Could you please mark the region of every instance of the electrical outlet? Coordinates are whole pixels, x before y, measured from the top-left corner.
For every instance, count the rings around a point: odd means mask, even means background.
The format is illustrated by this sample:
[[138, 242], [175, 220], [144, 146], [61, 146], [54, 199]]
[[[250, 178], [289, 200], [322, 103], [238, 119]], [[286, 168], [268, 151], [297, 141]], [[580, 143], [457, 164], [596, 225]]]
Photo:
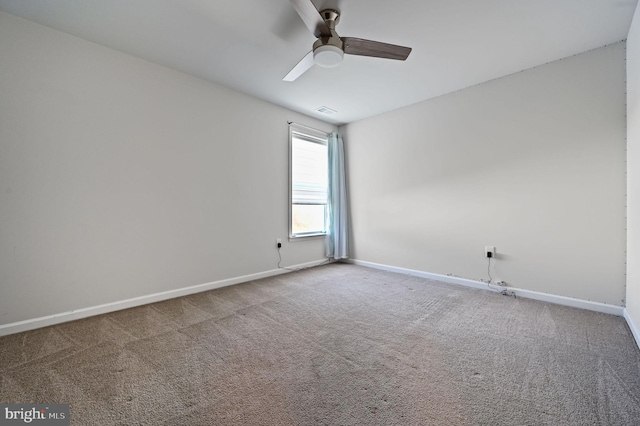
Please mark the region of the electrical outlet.
[[495, 254], [496, 250], [495, 246], [485, 246], [485, 257], [490, 258], [495, 257]]
[[280, 238], [277, 238], [276, 243], [277, 248], [281, 248], [282, 246], [282, 242]]

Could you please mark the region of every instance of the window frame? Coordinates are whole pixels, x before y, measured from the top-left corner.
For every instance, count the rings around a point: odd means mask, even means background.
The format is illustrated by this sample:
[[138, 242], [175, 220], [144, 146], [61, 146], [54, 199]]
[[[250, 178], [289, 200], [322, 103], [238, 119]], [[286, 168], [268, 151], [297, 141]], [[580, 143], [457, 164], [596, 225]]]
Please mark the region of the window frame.
[[[324, 232], [293, 233], [293, 145], [294, 135], [295, 138], [327, 146], [330, 133], [324, 132], [320, 130], [294, 123], [289, 123], [289, 172], [288, 195], [288, 225], [289, 241], [300, 241], [306, 239], [325, 237], [328, 233], [326, 228]], [[328, 198], [325, 204], [325, 224], [328, 206]], [[327, 162], [328, 164], [328, 155]]]

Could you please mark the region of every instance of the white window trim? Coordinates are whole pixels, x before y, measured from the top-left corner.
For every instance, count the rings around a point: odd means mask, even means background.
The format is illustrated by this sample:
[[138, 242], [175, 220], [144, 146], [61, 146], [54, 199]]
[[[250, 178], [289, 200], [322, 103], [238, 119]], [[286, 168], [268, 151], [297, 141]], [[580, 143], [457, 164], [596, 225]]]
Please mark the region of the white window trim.
[[288, 228], [289, 240], [290, 242], [306, 240], [318, 238], [324, 238], [327, 234], [326, 232], [322, 233], [294, 234], [292, 232], [293, 226], [292, 209], [293, 197], [292, 190], [293, 186], [292, 177], [292, 165], [293, 139], [294, 133], [300, 139], [307, 140], [311, 142], [327, 145], [330, 133], [295, 123], [289, 123], [289, 167], [288, 190]]

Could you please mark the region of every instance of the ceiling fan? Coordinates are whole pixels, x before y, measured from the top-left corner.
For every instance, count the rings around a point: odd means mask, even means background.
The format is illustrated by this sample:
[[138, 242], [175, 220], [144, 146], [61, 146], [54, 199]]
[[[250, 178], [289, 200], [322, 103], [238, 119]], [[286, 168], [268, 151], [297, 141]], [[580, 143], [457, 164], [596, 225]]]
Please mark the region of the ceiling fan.
[[293, 6], [311, 32], [317, 37], [312, 50], [284, 77], [282, 81], [294, 81], [315, 64], [324, 67], [337, 67], [342, 61], [344, 54], [367, 56], [399, 60], [405, 60], [409, 55], [412, 48], [351, 37], [340, 37], [334, 29], [340, 18], [339, 11], [332, 9], [325, 9], [319, 12], [310, 0], [290, 0]]

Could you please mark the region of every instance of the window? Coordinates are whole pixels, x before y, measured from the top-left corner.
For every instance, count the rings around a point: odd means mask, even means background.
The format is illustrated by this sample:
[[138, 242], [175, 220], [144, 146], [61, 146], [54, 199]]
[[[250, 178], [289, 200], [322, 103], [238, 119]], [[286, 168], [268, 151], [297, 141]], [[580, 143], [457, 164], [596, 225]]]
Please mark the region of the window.
[[290, 130], [290, 234], [292, 238], [326, 234], [327, 197], [328, 183], [328, 157], [327, 142], [328, 134], [291, 123]]

